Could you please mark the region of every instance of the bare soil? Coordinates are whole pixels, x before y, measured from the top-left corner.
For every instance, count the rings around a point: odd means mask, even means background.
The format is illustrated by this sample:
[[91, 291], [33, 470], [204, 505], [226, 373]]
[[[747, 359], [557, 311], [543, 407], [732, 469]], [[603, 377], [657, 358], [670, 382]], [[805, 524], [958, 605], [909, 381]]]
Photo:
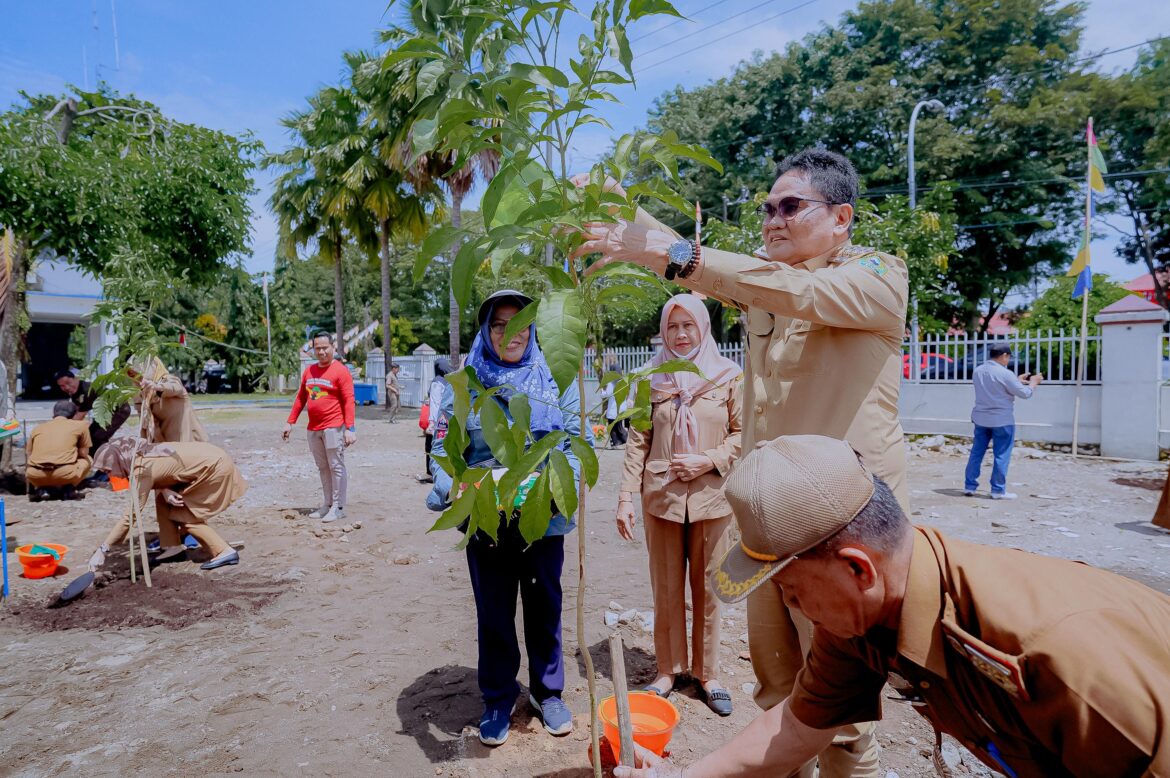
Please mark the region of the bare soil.
[[[577, 718], [574, 733], [558, 740], [547, 735], [521, 698], [508, 744], [491, 750], [478, 744], [475, 615], [466, 566], [454, 532], [426, 533], [436, 516], [422, 506], [428, 488], [412, 478], [422, 467], [422, 440], [412, 418], [390, 426], [376, 410], [362, 409], [358, 444], [349, 451], [350, 502], [343, 525], [361, 522], [361, 528], [325, 527], [304, 517], [320, 501], [319, 482], [301, 433], [286, 445], [279, 440], [283, 412], [250, 408], [203, 413], [213, 441], [230, 451], [250, 484], [249, 493], [213, 523], [229, 541], [244, 541], [240, 566], [199, 571], [199, 557], [154, 568], [152, 588], [130, 583], [126, 554], [112, 554], [102, 585], [66, 607], [46, 607], [76, 574], [124, 507], [124, 493], [95, 490], [83, 501], [30, 504], [25, 497], [7, 496], [11, 543], [62, 542], [71, 548], [62, 564], [73, 569], [49, 579], [23, 580], [14, 553], [9, 556], [13, 596], [0, 610], [0, 775], [246, 774], [250, 775], [541, 776], [587, 778], [587, 758], [589, 705], [575, 627], [576, 535], [571, 536], [563, 580], [567, 687], [564, 697]], [[960, 495], [963, 455], [945, 452], [914, 452], [909, 464], [915, 519], [963, 538], [1087, 561], [1170, 591], [1170, 536], [1148, 524], [1165, 473], [1164, 466], [1051, 456], [1036, 460], [1019, 451], [1009, 479], [1021, 499], [1008, 504]], [[612, 600], [627, 609], [651, 610], [644, 546], [619, 540], [612, 519], [622, 452], [601, 450], [602, 480], [590, 496], [585, 528], [589, 579], [585, 637], [605, 695], [610, 689], [604, 612]], [[670, 749], [681, 762], [695, 759], [747, 724], [754, 714], [743, 607], [726, 608], [721, 669], [736, 709], [728, 720], [711, 714], [690, 685], [671, 697], [683, 715]], [[905, 776], [930, 775], [931, 731], [906, 707], [889, 703], [879, 728], [883, 768]], [[636, 626], [624, 625], [630, 686], [645, 685], [654, 675], [651, 636]]]

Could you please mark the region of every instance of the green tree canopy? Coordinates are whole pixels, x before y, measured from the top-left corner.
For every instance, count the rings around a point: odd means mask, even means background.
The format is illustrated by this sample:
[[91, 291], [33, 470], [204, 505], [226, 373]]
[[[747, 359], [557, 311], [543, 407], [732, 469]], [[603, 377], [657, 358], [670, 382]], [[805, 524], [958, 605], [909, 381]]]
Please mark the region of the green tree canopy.
[[1070, 263], [1083, 195], [1075, 185], [1084, 178], [1084, 124], [1089, 114], [1091, 86], [1100, 80], [1078, 56], [1083, 5], [1042, 0], [1005, 3], [988, 0], [868, 0], [842, 16], [839, 22], [788, 46], [782, 53], [744, 63], [730, 76], [693, 90], [678, 89], [661, 97], [648, 117], [650, 130], [675, 130], [683, 140], [702, 144], [724, 165], [724, 175], [692, 164], [681, 169], [688, 193], [712, 209], [726, 196], [735, 198], [743, 185], [758, 192], [772, 185], [772, 163], [784, 155], [815, 144], [845, 153], [857, 166], [870, 198], [906, 193], [906, 142], [911, 109], [918, 100], [939, 99], [947, 108], [941, 115], [921, 113], [916, 138], [917, 175], [924, 192], [940, 180], [960, 180], [954, 199], [955, 224], [962, 225], [946, 275], [955, 317], [973, 328], [981, 315], [989, 319], [1012, 288]]

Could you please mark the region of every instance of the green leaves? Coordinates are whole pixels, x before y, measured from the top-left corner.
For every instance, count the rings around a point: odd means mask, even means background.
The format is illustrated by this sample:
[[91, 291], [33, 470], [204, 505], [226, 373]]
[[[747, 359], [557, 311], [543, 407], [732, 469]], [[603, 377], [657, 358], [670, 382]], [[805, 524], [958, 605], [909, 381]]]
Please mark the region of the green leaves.
[[559, 389], [563, 393], [576, 377], [584, 355], [586, 335], [586, 325], [580, 293], [576, 290], [554, 290], [540, 302], [536, 322], [541, 347]]
[[633, 54], [624, 27], [616, 26], [608, 30], [607, 41], [612, 54], [616, 57], [623, 67], [630, 79], [635, 80], [632, 68]]
[[509, 74], [511, 78], [518, 78], [549, 89], [562, 88], [568, 88], [569, 84], [568, 77], [562, 72], [551, 66], [535, 65], [520, 63], [514, 63], [511, 67]]
[[542, 472], [530, 490], [525, 501], [521, 507], [519, 523], [519, 528], [521, 535], [526, 542], [530, 544], [543, 537], [547, 530], [552, 514], [551, 497], [549, 481], [551, 473], [547, 470]]
[[551, 452], [549, 459], [549, 486], [558, 511], [567, 516], [571, 516], [576, 512], [578, 504], [578, 495], [575, 477], [567, 457], [561, 450], [557, 449]]
[[583, 437], [573, 436], [569, 439], [573, 453], [577, 456], [580, 463], [582, 476], [586, 484], [591, 488], [596, 485], [599, 475], [599, 462], [595, 450]]
[[415, 283], [421, 281], [426, 268], [435, 257], [444, 253], [458, 240], [464, 235], [463, 231], [449, 224], [433, 228], [422, 243], [417, 252], [413, 270]]
[[539, 300], [536, 300], [526, 306], [508, 321], [501, 342], [507, 345], [522, 330], [526, 329], [535, 321], [540, 304]]
[[671, 3], [666, 0], [630, 0], [628, 21], [634, 21], [648, 15], [667, 15], [680, 18], [684, 18]]

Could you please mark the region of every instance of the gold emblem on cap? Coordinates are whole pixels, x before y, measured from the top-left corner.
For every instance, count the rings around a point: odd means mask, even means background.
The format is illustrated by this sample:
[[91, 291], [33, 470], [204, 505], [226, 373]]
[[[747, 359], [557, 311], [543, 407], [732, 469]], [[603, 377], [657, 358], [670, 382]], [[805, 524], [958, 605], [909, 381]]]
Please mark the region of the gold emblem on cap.
[[714, 575], [715, 583], [718, 591], [728, 597], [736, 598], [751, 590], [762, 580], [770, 575], [772, 571], [772, 567], [770, 563], [760, 568], [754, 575], [744, 581], [735, 581], [721, 568], [717, 569]]
[[742, 550], [747, 556], [756, 561], [763, 562], [776, 562], [780, 560], [778, 556], [755, 551], [746, 546], [741, 539], [740, 546]]

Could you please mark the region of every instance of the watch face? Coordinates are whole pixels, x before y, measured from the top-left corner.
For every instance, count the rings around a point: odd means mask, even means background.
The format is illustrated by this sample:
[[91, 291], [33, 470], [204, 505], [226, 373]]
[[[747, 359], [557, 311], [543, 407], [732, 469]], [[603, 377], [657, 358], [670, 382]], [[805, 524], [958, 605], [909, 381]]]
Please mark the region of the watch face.
[[671, 264], [679, 265], [683, 265], [691, 258], [692, 250], [690, 243], [685, 240], [673, 243], [668, 250], [668, 257]]

